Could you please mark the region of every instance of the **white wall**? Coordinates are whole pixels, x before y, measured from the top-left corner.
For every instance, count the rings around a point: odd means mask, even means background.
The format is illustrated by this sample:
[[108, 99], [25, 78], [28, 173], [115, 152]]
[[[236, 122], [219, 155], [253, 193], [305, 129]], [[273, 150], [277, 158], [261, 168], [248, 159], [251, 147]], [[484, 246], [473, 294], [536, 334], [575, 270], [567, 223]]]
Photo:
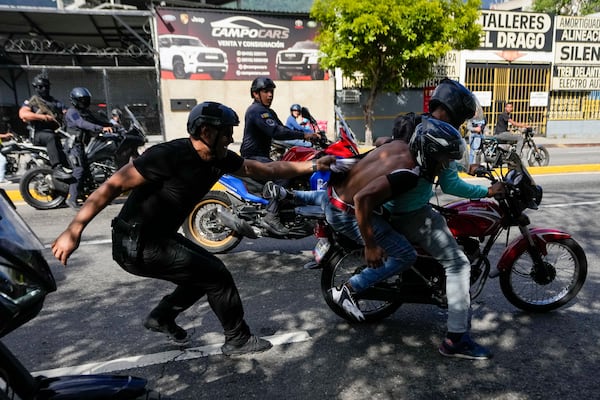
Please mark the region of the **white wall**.
[[[174, 80], [161, 80], [161, 93], [164, 121], [165, 140], [187, 136], [186, 127], [189, 111], [171, 111], [171, 99], [195, 99], [199, 103], [206, 101], [214, 101], [222, 103], [234, 109], [238, 114], [241, 121], [240, 126], [234, 129], [234, 139], [236, 143], [241, 143], [243, 133], [244, 117], [245, 111], [251, 103], [250, 91], [251, 81]], [[272, 107], [284, 124], [289, 114], [289, 108], [291, 104], [298, 103], [308, 108], [316, 120], [328, 120], [328, 136], [332, 139], [334, 130], [334, 84], [332, 80], [308, 81], [276, 81], [275, 95]]]

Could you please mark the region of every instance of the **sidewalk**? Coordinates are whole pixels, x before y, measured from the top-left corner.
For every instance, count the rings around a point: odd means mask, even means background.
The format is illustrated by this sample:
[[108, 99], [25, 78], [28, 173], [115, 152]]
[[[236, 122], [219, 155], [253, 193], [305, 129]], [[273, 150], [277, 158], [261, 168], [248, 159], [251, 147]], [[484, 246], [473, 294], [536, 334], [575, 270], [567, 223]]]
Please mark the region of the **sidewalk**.
[[549, 148], [556, 147], [585, 147], [600, 146], [600, 135], [592, 137], [586, 138], [550, 138], [534, 136], [535, 143], [539, 145], [543, 145]]
[[[564, 147], [589, 147], [600, 146], [600, 135], [588, 138], [558, 138], [534, 137], [535, 144], [543, 145], [549, 148]], [[19, 192], [19, 183], [18, 179], [11, 179], [11, 183], [0, 184], [0, 188], [5, 189], [12, 201], [22, 201], [22, 198]], [[544, 169], [549, 173], [557, 173], [562, 171], [567, 172], [574, 172], [577, 166], [564, 166], [532, 167], [528, 170], [533, 174]], [[231, 150], [239, 152], [240, 143], [234, 143], [229, 146]], [[577, 172], [583, 172], [585, 171], [577, 170]], [[595, 167], [595, 171], [599, 169]]]

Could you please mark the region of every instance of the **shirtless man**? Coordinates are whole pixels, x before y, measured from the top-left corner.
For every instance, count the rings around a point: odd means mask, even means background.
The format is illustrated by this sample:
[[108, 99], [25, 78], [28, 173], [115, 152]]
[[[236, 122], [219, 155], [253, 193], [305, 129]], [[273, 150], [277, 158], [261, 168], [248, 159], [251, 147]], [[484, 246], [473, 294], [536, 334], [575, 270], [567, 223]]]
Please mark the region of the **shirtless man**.
[[387, 219], [377, 210], [384, 202], [416, 186], [419, 176], [417, 165], [407, 143], [400, 140], [394, 140], [371, 151], [354, 165], [344, 177], [333, 176], [329, 183], [329, 200], [325, 206], [325, 213], [328, 223], [338, 232], [364, 245], [365, 258], [367, 266], [361, 273], [354, 276], [340, 288], [331, 288], [332, 299], [357, 320], [363, 320], [364, 316], [353, 299], [352, 293], [362, 291], [377, 282], [399, 273], [413, 264], [416, 259], [416, 253], [412, 245], [390, 225]]

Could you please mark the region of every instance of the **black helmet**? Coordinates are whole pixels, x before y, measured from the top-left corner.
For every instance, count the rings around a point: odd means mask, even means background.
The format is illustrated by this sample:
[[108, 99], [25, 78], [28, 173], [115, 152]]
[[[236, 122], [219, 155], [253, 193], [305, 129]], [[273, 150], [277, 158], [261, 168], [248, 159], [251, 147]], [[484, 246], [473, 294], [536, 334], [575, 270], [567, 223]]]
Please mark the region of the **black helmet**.
[[35, 90], [36, 94], [42, 97], [46, 97], [49, 96], [50, 81], [45, 73], [41, 73], [34, 77], [32, 81], [32, 85]]
[[219, 103], [209, 101], [196, 105], [189, 113], [187, 124], [187, 130], [190, 135], [194, 135], [199, 127], [204, 124], [216, 126], [235, 126], [239, 125], [239, 118], [235, 111], [229, 107]]
[[466, 148], [466, 144], [457, 129], [450, 124], [438, 119], [423, 116], [422, 121], [417, 127], [409, 143], [410, 149], [421, 169], [421, 174], [432, 182], [439, 161], [446, 159], [458, 160], [462, 158]]
[[82, 87], [77, 87], [72, 89], [70, 93], [71, 104], [79, 109], [84, 109], [90, 106], [91, 99], [91, 95], [90, 91], [86, 88]]
[[292, 104], [290, 108], [290, 112], [293, 111], [297, 111], [301, 112], [302, 110], [302, 108], [300, 104]]
[[113, 108], [115, 109], [112, 109], [111, 114], [113, 116], [118, 116], [120, 118], [122, 117], [122, 113], [120, 109], [117, 108]]
[[250, 94], [251, 92], [251, 97], [253, 97], [253, 93], [265, 89], [275, 89], [276, 87], [275, 83], [270, 78], [266, 77], [258, 77], [253, 80], [251, 87]]
[[452, 125], [457, 128], [467, 119], [470, 119], [476, 112], [478, 102], [472, 92], [458, 82], [447, 78], [441, 81], [434, 91], [429, 101], [429, 108], [430, 112], [434, 110], [441, 105], [448, 111]]

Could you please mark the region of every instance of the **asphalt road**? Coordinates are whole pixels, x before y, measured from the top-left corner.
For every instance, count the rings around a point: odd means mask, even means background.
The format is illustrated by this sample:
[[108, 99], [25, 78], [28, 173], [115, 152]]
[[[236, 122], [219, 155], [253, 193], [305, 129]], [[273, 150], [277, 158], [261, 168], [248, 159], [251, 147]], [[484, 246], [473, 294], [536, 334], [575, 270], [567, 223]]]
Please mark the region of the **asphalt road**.
[[[66, 269], [53, 263], [53, 270], [58, 281], [58, 292], [50, 294], [39, 316], [2, 340], [30, 370], [52, 375], [84, 372], [125, 373], [147, 378], [151, 386], [177, 399], [406, 399], [569, 399], [594, 398], [597, 392], [598, 352], [600, 316], [600, 272], [598, 262], [600, 254], [600, 221], [594, 217], [600, 213], [600, 173], [584, 173], [568, 175], [538, 175], [535, 180], [546, 189], [541, 210], [529, 212], [533, 225], [565, 229], [577, 239], [586, 251], [589, 265], [588, 281], [574, 302], [555, 312], [539, 315], [522, 313], [503, 298], [497, 280], [490, 280], [473, 307], [473, 336], [496, 352], [493, 360], [477, 362], [442, 358], [436, 349], [445, 331], [445, 311], [429, 305], [404, 305], [391, 317], [377, 324], [347, 324], [328, 309], [320, 293], [319, 272], [301, 269], [310, 258], [314, 239], [287, 241], [262, 239], [245, 241], [232, 253], [220, 256], [232, 272], [243, 299], [248, 323], [257, 334], [271, 338], [276, 346], [266, 353], [232, 359], [218, 353], [223, 339], [220, 326], [205, 301], [201, 301], [177, 320], [194, 334], [190, 349], [180, 349], [165, 342], [160, 335], [145, 331], [140, 324], [149, 310], [173, 287], [167, 283], [133, 276], [120, 269], [110, 258], [109, 223], [121, 205], [111, 205], [88, 226], [81, 245]], [[41, 212], [19, 202], [18, 210], [47, 245], [64, 229], [73, 214], [66, 208]], [[491, 257], [496, 261], [500, 248]]]

